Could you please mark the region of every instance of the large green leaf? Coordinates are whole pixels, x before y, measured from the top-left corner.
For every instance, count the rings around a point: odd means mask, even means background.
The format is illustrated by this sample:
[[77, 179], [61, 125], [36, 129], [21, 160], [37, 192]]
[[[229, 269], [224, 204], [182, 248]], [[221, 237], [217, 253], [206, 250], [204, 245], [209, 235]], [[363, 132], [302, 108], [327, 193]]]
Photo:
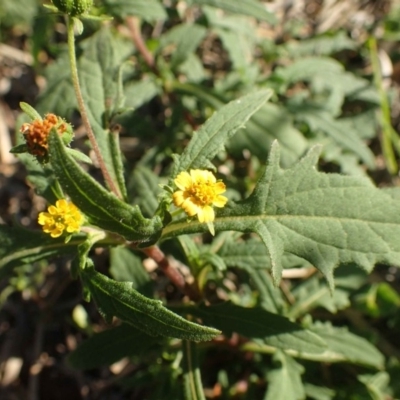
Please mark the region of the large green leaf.
[[184, 307], [184, 311], [202, 318], [204, 322], [221, 330], [226, 334], [230, 334], [234, 332], [238, 333], [249, 338], [255, 339], [260, 343], [266, 343], [272, 346], [283, 349], [290, 349], [301, 352], [322, 353], [325, 348], [325, 343], [320, 337], [292, 322], [288, 319], [279, 315], [271, 313], [260, 307], [247, 308], [238, 306], [230, 302], [214, 305], [214, 306]]
[[131, 206], [121, 201], [116, 197], [105, 189], [88, 174], [68, 155], [59, 135], [54, 130], [49, 137], [49, 151], [50, 161], [56, 175], [66, 193], [69, 195], [75, 205], [79, 207], [86, 215], [93, 224], [103, 229], [117, 233], [129, 240], [136, 241], [143, 244], [148, 244], [156, 240], [159, 235], [162, 224], [160, 218], [156, 217], [149, 219], [144, 218], [137, 206]]
[[262, 90], [233, 101], [224, 106], [213, 114], [211, 118], [201, 127], [199, 131], [195, 132], [193, 138], [180, 156], [176, 157], [176, 162], [174, 168], [173, 177], [183, 170], [188, 170], [192, 168], [214, 168], [210, 161], [223, 147], [226, 141], [236, 133], [239, 128], [243, 127], [249, 118], [269, 99], [272, 94], [272, 90]]
[[[370, 271], [376, 262], [400, 264], [400, 203], [381, 190], [377, 189], [368, 179], [321, 173], [315, 167], [321, 150], [317, 145], [298, 164], [287, 170], [282, 170], [279, 165], [279, 147], [276, 143], [271, 150], [269, 164], [251, 196], [241, 203], [236, 203], [219, 211], [214, 224], [216, 231], [229, 230], [258, 233], [265, 245], [271, 262], [273, 275], [277, 283], [281, 277], [283, 252], [288, 252], [307, 260], [321, 270], [333, 289], [333, 270], [341, 263], [349, 263], [353, 262]], [[185, 219], [171, 223], [163, 231], [163, 237], [169, 237], [184, 233], [204, 232], [208, 228], [197, 221], [189, 222]]]
[[124, 357], [130, 357], [135, 355], [139, 355], [147, 351], [159, 339], [153, 336], [150, 336], [128, 324], [121, 324], [123, 325], [103, 331], [94, 335], [85, 341], [75, 350], [68, 356], [68, 363], [73, 367], [77, 369], [89, 369], [96, 368], [103, 365], [110, 365]]
[[193, 323], [188, 321], [165, 308], [160, 301], [147, 298], [132, 288], [132, 283], [128, 282], [117, 282], [97, 272], [92, 267], [86, 267], [81, 274], [84, 283], [96, 302], [101, 313], [108, 322], [111, 322], [114, 316], [119, 318], [123, 321], [132, 325], [149, 335], [156, 336], [165, 336], [197, 341], [207, 341], [212, 339], [220, 333], [218, 330]]

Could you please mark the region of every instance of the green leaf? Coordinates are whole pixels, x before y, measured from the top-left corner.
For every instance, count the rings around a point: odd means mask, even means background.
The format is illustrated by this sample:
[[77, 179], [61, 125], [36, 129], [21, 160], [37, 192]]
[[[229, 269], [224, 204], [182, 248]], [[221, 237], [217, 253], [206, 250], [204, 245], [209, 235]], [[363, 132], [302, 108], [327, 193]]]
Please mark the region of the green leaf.
[[118, 281], [127, 281], [132, 282], [132, 287], [140, 293], [149, 297], [153, 294], [153, 285], [149, 275], [144, 268], [141, 259], [126, 248], [122, 247], [117, 247], [110, 250], [110, 275]]
[[371, 150], [359, 136], [355, 135], [349, 135], [349, 131], [346, 126], [340, 123], [340, 120], [335, 120], [331, 115], [318, 105], [304, 104], [290, 108], [292, 112], [295, 112], [297, 120], [307, 123], [312, 130], [317, 131], [322, 131], [331, 138], [344, 149], [350, 150], [355, 154], [371, 169], [375, 169], [375, 158]]
[[184, 307], [185, 312], [189, 313], [202, 318], [205, 323], [216, 327], [228, 335], [234, 332], [238, 333], [249, 338], [257, 339], [261, 343], [266, 343], [272, 346], [282, 349], [294, 349], [300, 352], [322, 353], [326, 347], [325, 344], [318, 336], [285, 318], [279, 315], [271, 313], [260, 307], [247, 308], [238, 306], [230, 302], [214, 305], [215, 306]]
[[184, 395], [185, 400], [205, 400], [205, 398], [199, 365], [197, 351], [197, 344], [189, 341], [183, 341], [183, 377]]
[[226, 11], [241, 15], [245, 15], [256, 18], [256, 19], [273, 24], [276, 20], [273, 14], [266, 9], [265, 5], [256, 0], [243, 0], [239, 1], [225, 0], [189, 0], [194, 4], [203, 5], [207, 5], [215, 7], [220, 8]]
[[[281, 275], [283, 253], [287, 252], [302, 258], [319, 268], [333, 290], [333, 270], [341, 263], [355, 263], [370, 272], [376, 262], [400, 264], [400, 243], [397, 239], [400, 235], [400, 203], [381, 190], [377, 189], [368, 179], [357, 177], [348, 177], [336, 174], [327, 174], [318, 172], [315, 167], [320, 151], [320, 147], [314, 147], [298, 164], [287, 170], [282, 170], [279, 165], [279, 148], [277, 142], [272, 148], [268, 166], [250, 197], [241, 203], [234, 204], [219, 211], [214, 222], [216, 231], [229, 230], [258, 233], [265, 245], [271, 262], [274, 279], [278, 282]], [[196, 221], [179, 220], [168, 225], [163, 232], [163, 238], [185, 233], [206, 232], [206, 226]]]
[[390, 378], [389, 374], [383, 371], [373, 375], [369, 374], [359, 375], [358, 377], [359, 381], [363, 383], [368, 391], [370, 395], [373, 400], [386, 400], [392, 398], [392, 392], [389, 388]]
[[104, 0], [104, 4], [107, 13], [117, 17], [124, 18], [131, 15], [140, 17], [147, 21], [151, 22], [152, 21], [166, 19], [167, 15], [165, 10], [158, 0]]
[[342, 30], [319, 36], [314, 36], [308, 39], [296, 40], [292, 40], [285, 44], [284, 45], [290, 56], [296, 58], [314, 55], [327, 55], [339, 52], [343, 50], [356, 50], [356, 42], [348, 37], [346, 32]]
[[159, 178], [154, 172], [147, 168], [141, 165], [137, 165], [134, 169], [129, 182], [129, 186], [134, 192], [136, 196], [135, 203], [139, 205], [143, 211], [145, 215], [153, 215], [157, 209], [159, 203], [157, 199], [158, 194], [160, 194], [161, 190], [159, 184]]
[[290, 352], [292, 356], [311, 360], [331, 363], [340, 362], [347, 362], [374, 368], [381, 369], [384, 367], [385, 357], [369, 341], [348, 331], [347, 328], [341, 328], [335, 327], [327, 323], [318, 323], [310, 329], [327, 343], [327, 348], [323, 353], [311, 355], [306, 352], [302, 354], [298, 353]]
[[46, 87], [39, 97], [38, 102], [36, 107], [40, 114], [44, 114], [50, 111], [55, 114], [68, 119], [72, 114], [73, 110], [77, 108], [77, 103], [71, 77], [68, 54], [67, 52], [63, 52], [57, 59], [55, 62], [49, 64], [45, 71], [46, 83], [47, 81]]
[[31, 119], [32, 120], [39, 119], [37, 120], [42, 120], [42, 118], [38, 112], [31, 106], [28, 103], [22, 102], [19, 103], [21, 109], [25, 112], [24, 113], [28, 115]]
[[21, 227], [11, 227], [4, 225], [0, 225], [0, 279], [9, 276], [12, 272], [13, 268], [63, 254], [76, 254], [78, 245], [84, 241], [84, 237], [79, 235], [75, 236], [67, 243], [64, 242], [64, 238], [59, 238], [55, 239], [40, 231], [34, 231], [25, 229]]
[[[317, 333], [319, 340], [323, 340], [326, 345], [325, 349], [319, 353], [311, 353], [306, 350], [302, 351], [295, 351], [289, 348], [284, 349], [287, 354], [293, 357], [312, 361], [328, 363], [341, 363], [345, 362], [378, 369], [383, 369], [385, 360], [383, 355], [367, 340], [354, 334], [349, 332], [346, 328], [333, 327], [330, 323], [318, 323], [314, 326], [309, 328], [311, 332]], [[264, 353], [273, 354], [278, 350], [268, 345], [248, 342], [243, 346], [243, 350]]]
[[161, 39], [161, 46], [164, 47], [174, 44], [176, 46], [171, 56], [171, 64], [170, 68], [175, 69], [186, 60], [197, 48], [205, 36], [207, 32], [206, 28], [200, 25], [196, 24], [185, 23], [176, 26], [167, 32]]
[[267, 393], [264, 399], [267, 400], [300, 400], [305, 398], [305, 393], [301, 378], [301, 376], [304, 372], [304, 368], [291, 357], [279, 350], [273, 357], [274, 368], [267, 373], [268, 387]]
[[131, 357], [136, 355], [140, 355], [147, 351], [151, 346], [159, 340], [153, 336], [150, 336], [128, 324], [121, 324], [123, 325], [103, 331], [94, 335], [85, 341], [75, 350], [69, 355], [67, 360], [69, 365], [76, 369], [88, 369], [97, 368], [104, 365], [110, 365], [125, 357]]
[[132, 283], [128, 282], [117, 282], [97, 272], [92, 268], [86, 268], [82, 273], [82, 278], [85, 285], [89, 290], [97, 305], [101, 313], [107, 321], [111, 322], [113, 315], [143, 331], [147, 334], [155, 336], [164, 336], [196, 341], [207, 341], [212, 339], [220, 333], [218, 330], [193, 323], [186, 320], [170, 311], [163, 306], [161, 301], [150, 299], [140, 294], [132, 288]]
[[333, 399], [335, 395], [335, 391], [330, 389], [326, 387], [317, 386], [309, 383], [305, 383], [304, 386], [305, 392], [307, 396], [314, 400], [331, 400]]
[[106, 230], [117, 233], [129, 240], [136, 241], [143, 244], [147, 244], [153, 242], [160, 233], [162, 222], [157, 216], [152, 219], [145, 219], [137, 206], [131, 206], [119, 200], [112, 194], [105, 189], [89, 175], [81, 169], [79, 165], [68, 155], [64, 146], [58, 134], [53, 130], [49, 137], [49, 151], [50, 161], [56, 175], [61, 185], [69, 196], [74, 204], [89, 218], [90, 222], [99, 227]]
[[125, 87], [125, 106], [130, 108], [136, 109], [148, 102], [157, 95], [161, 93], [161, 90], [154, 77], [150, 76], [145, 78], [138, 82], [130, 83]]
[[274, 104], [269, 103], [264, 105], [258, 112], [257, 111], [246, 125], [245, 129], [241, 129], [229, 143], [228, 146], [229, 150], [236, 154], [241, 154], [244, 149], [248, 149], [252, 155], [257, 156], [264, 163], [267, 159], [270, 147], [274, 140], [277, 139], [282, 147], [282, 160], [283, 166], [289, 167], [295, 163], [304, 153], [308, 147], [307, 142], [303, 136], [293, 125], [292, 117], [284, 108]]
[[249, 118], [269, 99], [272, 94], [272, 90], [262, 90], [233, 101], [224, 106], [213, 114], [213, 116], [202, 126], [198, 132], [195, 132], [193, 137], [189, 144], [181, 155], [177, 157], [172, 176], [176, 176], [179, 172], [193, 168], [214, 168], [209, 160], [213, 158], [223, 147], [226, 141], [236, 133], [239, 128], [243, 127]]
[[121, 156], [121, 152], [112, 151], [112, 135], [109, 131], [105, 129], [105, 124], [104, 117], [106, 110], [105, 103], [106, 99], [103, 87], [103, 72], [99, 63], [83, 57], [79, 61], [79, 71], [82, 93], [86, 103], [87, 114], [96, 138], [101, 154], [113, 181], [118, 184], [118, 188], [122, 194], [127, 193], [124, 184], [123, 171], [121, 167], [122, 163], [119, 159]]

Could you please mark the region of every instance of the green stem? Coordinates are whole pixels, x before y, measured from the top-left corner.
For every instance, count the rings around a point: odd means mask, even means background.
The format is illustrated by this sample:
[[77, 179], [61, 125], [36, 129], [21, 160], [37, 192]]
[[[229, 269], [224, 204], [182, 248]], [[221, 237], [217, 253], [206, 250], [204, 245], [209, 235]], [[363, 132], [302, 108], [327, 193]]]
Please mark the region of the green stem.
[[68, 35], [68, 46], [70, 63], [71, 75], [76, 97], [78, 102], [79, 111], [90, 142], [105, 180], [111, 191], [120, 199], [122, 198], [121, 193], [113, 181], [102, 156], [93, 131], [90, 123], [81, 91], [76, 60], [75, 40], [74, 33], [74, 21], [72, 17], [67, 17]]

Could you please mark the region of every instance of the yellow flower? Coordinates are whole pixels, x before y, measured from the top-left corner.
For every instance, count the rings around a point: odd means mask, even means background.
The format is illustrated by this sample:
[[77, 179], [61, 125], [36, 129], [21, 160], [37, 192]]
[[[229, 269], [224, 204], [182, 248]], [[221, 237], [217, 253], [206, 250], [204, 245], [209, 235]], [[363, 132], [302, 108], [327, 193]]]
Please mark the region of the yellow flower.
[[217, 181], [212, 172], [205, 170], [193, 169], [189, 172], [183, 171], [176, 177], [174, 181], [179, 190], [173, 192], [173, 200], [175, 205], [181, 208], [190, 216], [197, 215], [199, 222], [210, 222], [214, 221], [215, 217], [213, 206], [220, 207], [224, 207], [228, 199], [224, 196], [220, 195], [226, 191], [225, 184], [221, 181]]
[[42, 228], [44, 232], [49, 233], [54, 238], [61, 236], [64, 232], [71, 233], [79, 231], [84, 219], [78, 208], [73, 204], [64, 199], [56, 201], [56, 206], [52, 205], [48, 207], [48, 212], [41, 212], [38, 217], [38, 223], [43, 226]]

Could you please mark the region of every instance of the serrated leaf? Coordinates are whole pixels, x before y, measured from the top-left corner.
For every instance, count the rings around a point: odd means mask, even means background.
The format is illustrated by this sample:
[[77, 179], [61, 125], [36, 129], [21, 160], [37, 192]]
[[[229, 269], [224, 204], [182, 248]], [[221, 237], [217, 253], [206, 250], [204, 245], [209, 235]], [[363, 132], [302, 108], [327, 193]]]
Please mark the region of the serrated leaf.
[[[327, 174], [318, 172], [315, 167], [320, 151], [320, 147], [314, 147], [298, 164], [287, 170], [282, 170], [279, 165], [279, 148], [277, 142], [271, 150], [269, 164], [251, 196], [241, 204], [234, 204], [219, 211], [214, 222], [216, 231], [229, 230], [258, 233], [266, 246], [271, 262], [274, 279], [278, 282], [281, 274], [283, 253], [288, 252], [302, 258], [319, 268], [333, 289], [333, 270], [341, 263], [354, 263], [369, 271], [373, 269], [375, 263], [380, 262], [397, 265], [400, 261], [400, 243], [397, 239], [400, 235], [400, 204], [383, 191], [377, 188], [367, 179], [360, 177], [348, 177], [336, 174]], [[189, 222], [182, 220], [169, 224], [163, 231], [164, 237], [185, 233], [205, 232], [207, 227], [197, 221]]]
[[322, 353], [325, 348], [325, 343], [316, 335], [296, 324], [284, 317], [276, 314], [271, 313], [260, 307], [247, 308], [238, 306], [229, 302], [211, 306], [185, 307], [184, 311], [202, 318], [205, 323], [216, 327], [228, 335], [234, 332], [238, 333], [249, 338], [257, 339], [262, 343], [266, 343], [281, 349], [294, 349], [300, 352]]
[[142, 18], [147, 21], [151, 22], [152, 21], [166, 19], [167, 15], [165, 10], [162, 6], [158, 0], [134, 0], [136, 1], [128, 0], [105, 0], [104, 5], [106, 8], [107, 13], [117, 17], [124, 18], [128, 16], [137, 16]]
[[97, 368], [104, 365], [110, 365], [125, 357], [130, 357], [141, 354], [148, 350], [158, 339], [153, 336], [150, 336], [128, 324], [123, 324], [117, 327], [112, 328], [96, 334], [86, 340], [75, 350], [68, 356], [67, 361], [73, 368], [82, 370], [87, 369]]
[[226, 141], [236, 133], [239, 128], [243, 127], [249, 118], [269, 99], [272, 94], [272, 90], [262, 90], [233, 101], [224, 106], [213, 114], [213, 115], [194, 135], [191, 141], [182, 154], [178, 157], [174, 167], [174, 171], [172, 175], [175, 176], [181, 171], [186, 171], [192, 168], [213, 168], [210, 161], [223, 147]]
[[173, 337], [189, 340], [198, 341], [207, 341], [212, 339], [220, 333], [218, 330], [188, 321], [170, 311], [162, 305], [161, 301], [150, 299], [140, 294], [132, 288], [132, 283], [128, 282], [117, 282], [97, 272], [92, 268], [87, 268], [83, 270], [81, 275], [85, 285], [89, 290], [103, 316], [107, 321], [111, 321], [113, 316], [117, 317], [150, 335], [156, 336]]
[[273, 357], [274, 368], [267, 373], [268, 389], [264, 400], [300, 400], [305, 398], [304, 388], [302, 383], [301, 376], [304, 372], [304, 368], [291, 357], [279, 350]]
[[276, 20], [273, 14], [269, 12], [263, 4], [256, 0], [243, 0], [239, 1], [225, 0], [191, 0], [191, 3], [201, 5], [206, 5], [215, 7], [220, 8], [226, 11], [241, 15], [245, 15], [253, 17], [262, 21], [264, 21], [273, 24]]
[[157, 216], [152, 219], [145, 219], [137, 206], [131, 206], [121, 201], [105, 189], [88, 174], [82, 170], [78, 164], [68, 155], [64, 146], [58, 134], [53, 130], [49, 137], [49, 151], [50, 161], [56, 175], [61, 185], [69, 196], [74, 204], [89, 218], [90, 222], [103, 229], [117, 233], [129, 240], [136, 241], [147, 244], [153, 242], [160, 233], [162, 222]]

